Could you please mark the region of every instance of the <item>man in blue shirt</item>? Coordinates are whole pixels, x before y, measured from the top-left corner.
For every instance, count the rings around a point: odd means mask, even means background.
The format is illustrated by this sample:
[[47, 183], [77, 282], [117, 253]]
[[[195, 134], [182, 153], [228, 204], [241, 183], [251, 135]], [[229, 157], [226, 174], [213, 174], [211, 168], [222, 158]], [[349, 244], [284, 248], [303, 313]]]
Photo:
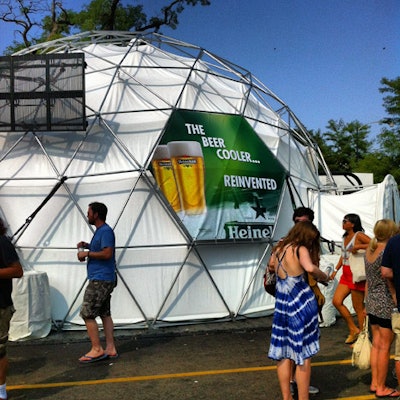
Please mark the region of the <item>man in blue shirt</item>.
[[[79, 358], [79, 362], [84, 363], [90, 363], [108, 358], [115, 358], [118, 356], [114, 341], [114, 326], [110, 308], [111, 294], [116, 284], [115, 240], [115, 236], [113, 230], [106, 222], [107, 208], [103, 203], [94, 202], [89, 205], [87, 214], [88, 222], [96, 227], [95, 233], [90, 243], [82, 241], [77, 244], [78, 250], [77, 258], [82, 262], [87, 261], [87, 277], [89, 282], [86, 288], [80, 314], [85, 323], [92, 347], [89, 352]], [[104, 350], [101, 344], [98, 325], [96, 321], [96, 317], [100, 317], [102, 321], [106, 340], [106, 347]]]
[[395, 342], [395, 368], [398, 381], [400, 382], [400, 300], [400, 233], [390, 238], [385, 248], [382, 259], [381, 268], [382, 276], [387, 279], [388, 285], [394, 301], [397, 307], [393, 311], [391, 320], [392, 324], [392, 329], [395, 334], [396, 339]]

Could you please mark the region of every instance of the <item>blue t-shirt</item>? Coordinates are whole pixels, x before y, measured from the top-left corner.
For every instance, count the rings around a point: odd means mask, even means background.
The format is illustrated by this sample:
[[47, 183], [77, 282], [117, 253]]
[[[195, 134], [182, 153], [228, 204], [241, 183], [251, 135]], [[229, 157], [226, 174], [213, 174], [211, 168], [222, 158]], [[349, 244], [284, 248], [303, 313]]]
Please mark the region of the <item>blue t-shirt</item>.
[[111, 258], [107, 260], [100, 260], [89, 258], [87, 264], [87, 273], [89, 281], [90, 280], [115, 281], [116, 276], [115, 275], [115, 236], [113, 230], [108, 224], [105, 223], [97, 229], [89, 245], [89, 251], [98, 252], [107, 247], [111, 247], [113, 250], [113, 254]]
[[[384, 251], [381, 264], [384, 267], [391, 268], [393, 271], [393, 282], [395, 287], [397, 299], [400, 299], [400, 234], [398, 234], [393, 237], [389, 239]], [[400, 312], [400, 303], [398, 303], [398, 308]]]

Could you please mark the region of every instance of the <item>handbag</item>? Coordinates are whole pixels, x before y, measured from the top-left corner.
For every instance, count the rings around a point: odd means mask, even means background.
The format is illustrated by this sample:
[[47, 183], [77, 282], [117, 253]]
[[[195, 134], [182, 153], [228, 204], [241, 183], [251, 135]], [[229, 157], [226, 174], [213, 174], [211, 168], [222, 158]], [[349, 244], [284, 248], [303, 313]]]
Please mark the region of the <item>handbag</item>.
[[355, 253], [356, 254], [350, 253], [349, 258], [349, 263], [353, 278], [353, 282], [355, 283], [363, 281], [366, 281], [365, 262], [364, 258], [365, 250], [360, 250]]
[[318, 307], [318, 313], [322, 323], [323, 322], [324, 322], [322, 314], [322, 309], [325, 303], [325, 297], [321, 291], [316, 280], [315, 279], [310, 273], [307, 273], [306, 278], [306, 280], [314, 294], [317, 301]]
[[267, 269], [265, 275], [264, 273], [263, 280], [264, 288], [266, 292], [274, 297], [275, 297], [276, 293], [276, 276], [275, 272], [271, 272]]
[[369, 337], [368, 320], [368, 316], [366, 316], [363, 329], [358, 336], [357, 340], [354, 344], [352, 355], [352, 365], [357, 367], [360, 369], [366, 369], [370, 368], [370, 360], [372, 344]]

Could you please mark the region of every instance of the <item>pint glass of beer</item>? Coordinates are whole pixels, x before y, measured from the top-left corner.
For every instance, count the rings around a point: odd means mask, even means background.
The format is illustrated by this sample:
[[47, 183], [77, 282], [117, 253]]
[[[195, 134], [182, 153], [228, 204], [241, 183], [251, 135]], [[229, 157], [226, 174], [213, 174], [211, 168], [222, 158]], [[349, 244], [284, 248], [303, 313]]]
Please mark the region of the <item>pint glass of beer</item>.
[[156, 149], [152, 161], [152, 166], [154, 173], [155, 178], [158, 185], [166, 198], [175, 212], [179, 212], [181, 210], [181, 206], [177, 187], [175, 179], [172, 165], [167, 145], [159, 145]]
[[204, 179], [205, 174], [204, 167], [204, 160], [201, 145], [195, 141], [174, 141], [167, 144], [172, 164], [177, 185], [182, 209], [186, 214], [190, 215], [203, 214], [206, 210], [205, 190]]

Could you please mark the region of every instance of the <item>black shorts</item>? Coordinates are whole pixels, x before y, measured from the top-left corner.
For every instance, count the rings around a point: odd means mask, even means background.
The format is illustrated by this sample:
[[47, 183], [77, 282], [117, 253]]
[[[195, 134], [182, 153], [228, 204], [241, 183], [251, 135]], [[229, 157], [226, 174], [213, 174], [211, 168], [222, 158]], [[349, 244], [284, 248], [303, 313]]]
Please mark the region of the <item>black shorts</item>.
[[371, 314], [368, 314], [369, 318], [369, 321], [371, 325], [378, 325], [383, 328], [392, 329], [391, 319], [386, 319], [375, 316]]
[[110, 304], [111, 298], [111, 294], [115, 286], [115, 282], [95, 280], [91, 280], [88, 284], [85, 291], [83, 301], [81, 308], [80, 315], [83, 319], [94, 319], [99, 316], [100, 317], [106, 317], [111, 315]]

